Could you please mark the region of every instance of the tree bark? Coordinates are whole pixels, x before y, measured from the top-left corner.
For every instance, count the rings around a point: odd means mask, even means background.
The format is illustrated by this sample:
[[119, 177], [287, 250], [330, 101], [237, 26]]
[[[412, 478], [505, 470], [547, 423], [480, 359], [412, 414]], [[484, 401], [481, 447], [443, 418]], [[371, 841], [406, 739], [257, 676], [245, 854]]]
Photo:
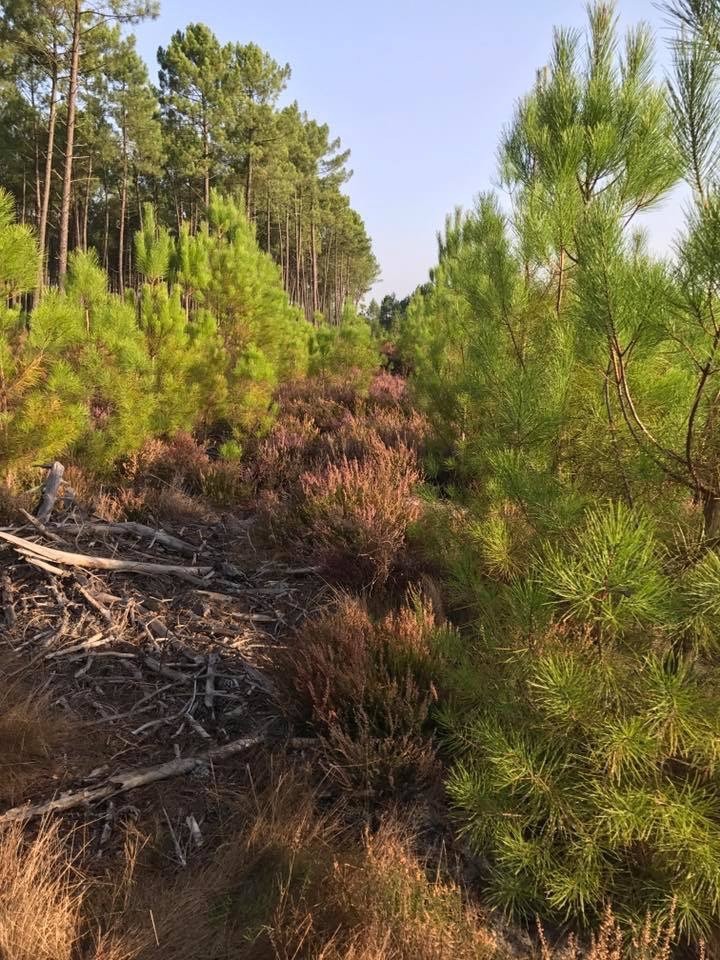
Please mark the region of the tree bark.
[[125, 227], [127, 200], [128, 163], [127, 156], [127, 113], [123, 107], [122, 146], [123, 154], [120, 210], [118, 244], [118, 279], [120, 296], [124, 295], [125, 285], [124, 258], [125, 250]]
[[251, 209], [253, 185], [253, 167], [252, 144], [249, 145], [248, 152], [248, 157], [246, 175], [246, 215], [250, 221], [252, 218], [252, 213]]
[[706, 538], [713, 539], [720, 537], [720, 499], [713, 494], [706, 494], [703, 498], [703, 513]]
[[47, 255], [46, 247], [47, 227], [51, 192], [54, 150], [54, 145], [57, 111], [57, 88], [58, 70], [56, 57], [54, 58], [50, 92], [47, 151], [45, 166], [45, 175], [38, 233], [38, 242], [40, 253], [40, 261], [37, 284], [39, 294], [43, 290], [46, 277]]
[[107, 183], [104, 184], [105, 200], [105, 220], [104, 231], [103, 254], [103, 266], [106, 272], [108, 271], [109, 263], [109, 219], [110, 215], [109, 208], [109, 192]]
[[88, 167], [88, 172], [86, 182], [86, 188], [83, 219], [83, 231], [82, 242], [83, 250], [87, 251], [88, 247], [88, 230], [89, 208], [92, 181], [93, 161], [92, 156], [90, 156]]
[[203, 133], [203, 152], [204, 174], [204, 201], [206, 209], [209, 205], [210, 201], [210, 170], [209, 147], [209, 135], [207, 115], [207, 108], [203, 101], [202, 131]]
[[319, 295], [316, 233], [314, 209], [311, 220], [311, 246], [312, 268], [312, 293], [313, 321], [316, 312], [319, 310]]
[[69, 231], [72, 194], [73, 157], [80, 54], [81, 0], [74, 0], [70, 74], [68, 89], [67, 112], [67, 130], [59, 241], [58, 266], [58, 280], [60, 287], [64, 287], [67, 271]]

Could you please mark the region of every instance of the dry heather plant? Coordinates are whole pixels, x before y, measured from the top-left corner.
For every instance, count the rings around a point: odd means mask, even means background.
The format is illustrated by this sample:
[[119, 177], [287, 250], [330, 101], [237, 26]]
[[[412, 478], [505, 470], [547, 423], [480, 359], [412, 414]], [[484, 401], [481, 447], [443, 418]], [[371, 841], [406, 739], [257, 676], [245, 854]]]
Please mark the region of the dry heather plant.
[[381, 793], [426, 782], [438, 773], [429, 727], [430, 708], [435, 697], [429, 636], [435, 625], [429, 605], [421, 601], [375, 623], [360, 600], [343, 595], [333, 609], [304, 625], [277, 664], [278, 683], [295, 718], [318, 731], [323, 741], [323, 767], [335, 782], [348, 789]]
[[302, 481], [304, 497], [303, 514], [307, 539], [315, 552], [338, 578], [359, 585], [382, 586], [398, 571], [402, 562], [408, 528], [421, 513], [421, 503], [414, 492], [421, 478], [415, 455], [406, 448], [389, 449], [377, 439], [373, 454], [360, 461], [344, 457], [338, 462], [304, 475]]
[[202, 489], [203, 478], [210, 468], [211, 462], [206, 449], [189, 434], [180, 432], [169, 441], [154, 439], [147, 442], [140, 451], [129, 458], [124, 471], [126, 480], [132, 483], [143, 481], [154, 480], [182, 488], [191, 493], [199, 493]]
[[363, 399], [354, 383], [346, 378], [332, 377], [317, 378], [316, 377], [290, 383], [282, 386], [278, 392], [278, 399], [281, 411], [292, 414], [301, 419], [312, 419], [322, 431], [333, 431], [349, 413], [355, 413], [362, 407]]
[[428, 424], [403, 401], [404, 387], [388, 374], [376, 378], [372, 400], [365, 398], [354, 384], [318, 379], [288, 385], [279, 392], [280, 416], [266, 438], [256, 444], [245, 468], [249, 487], [255, 491], [256, 501], [269, 526], [286, 540], [294, 533], [296, 545], [320, 557], [334, 579], [363, 587], [383, 585], [403, 567], [406, 532], [421, 511], [416, 489], [421, 477], [417, 459], [428, 434]]
[[288, 493], [297, 489], [302, 474], [316, 462], [316, 451], [320, 430], [314, 420], [308, 416], [301, 417], [291, 413], [285, 413], [276, 423], [267, 436], [257, 447], [248, 470], [250, 479], [256, 490], [278, 490]]
[[403, 377], [391, 374], [388, 370], [381, 370], [375, 377], [370, 386], [368, 396], [370, 402], [376, 406], [389, 407], [395, 407], [407, 404], [407, 380]]
[[19, 478], [6, 475], [5, 479], [0, 484], [0, 524], [12, 524], [24, 521], [20, 509], [32, 510], [34, 506], [33, 496], [23, 491]]

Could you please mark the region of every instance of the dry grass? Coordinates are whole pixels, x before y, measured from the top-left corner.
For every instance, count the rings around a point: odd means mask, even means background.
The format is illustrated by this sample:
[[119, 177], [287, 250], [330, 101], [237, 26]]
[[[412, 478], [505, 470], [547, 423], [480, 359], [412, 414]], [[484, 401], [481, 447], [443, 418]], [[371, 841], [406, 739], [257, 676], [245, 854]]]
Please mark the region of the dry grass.
[[[34, 837], [29, 838], [24, 834], [22, 825], [15, 823], [0, 829], [0, 959], [5, 960], [135, 960], [137, 949], [132, 940], [111, 931], [103, 932], [93, 918], [91, 902], [101, 889], [101, 885], [81, 872], [79, 865], [83, 851], [72, 849], [74, 837], [62, 837], [59, 823], [43, 822]], [[122, 877], [117, 884], [118, 891], [123, 889]], [[114, 893], [109, 902], [115, 903]]]
[[0, 957], [4, 960], [257, 960], [610, 960], [671, 960], [672, 922], [659, 930], [647, 922], [639, 931], [624, 932], [609, 908], [592, 943], [580, 948], [574, 940], [552, 948], [540, 929], [538, 950], [508, 947], [483, 914], [439, 868], [432, 869], [415, 853], [412, 829], [389, 816], [373, 831], [354, 841], [340, 810], [319, 814], [315, 797], [293, 774], [276, 777], [258, 797], [251, 791], [227, 816], [225, 841], [195, 868], [174, 878], [158, 874], [157, 868], [136, 870], [137, 849], [131, 845], [125, 863], [116, 864], [117, 879], [114, 890], [82, 873], [78, 865], [83, 851], [74, 851], [57, 826], [46, 822], [30, 840], [18, 824], [0, 831]]
[[[612, 907], [608, 905], [597, 933], [591, 936], [589, 943], [582, 946], [572, 936], [565, 945], [554, 948], [550, 946], [542, 928], [538, 923], [538, 932], [540, 944], [539, 960], [672, 960], [676, 955], [673, 945], [676, 940], [676, 925], [673, 911], [667, 922], [658, 924], [652, 922], [649, 915], [640, 928], [625, 929], [617, 920]], [[696, 954], [697, 960], [706, 960], [708, 955], [705, 946], [701, 943]]]
[[48, 698], [31, 685], [26, 675], [13, 676], [15, 664], [8, 658], [0, 658], [0, 672], [7, 678], [0, 692], [0, 802], [13, 804], [23, 799], [35, 783], [48, 778], [58, 767], [59, 754], [68, 734], [68, 727], [63, 717], [52, 710]]
[[45, 825], [35, 840], [26, 842], [20, 825], [13, 825], [0, 832], [0, 956], [5, 960], [71, 960], [75, 955], [75, 947], [80, 935], [82, 903], [82, 881], [73, 870], [71, 862], [62, 844], [56, 826]]
[[125, 918], [126, 943], [134, 942], [138, 960], [196, 960], [213, 957], [240, 960], [455, 960], [483, 960], [500, 957], [492, 934], [456, 886], [430, 876], [412, 851], [411, 832], [396, 823], [385, 823], [378, 832], [353, 843], [339, 812], [318, 814], [313, 796], [294, 776], [277, 777], [269, 789], [240, 812], [225, 843], [202, 868], [159, 893], [157, 885], [137, 891], [135, 903]]

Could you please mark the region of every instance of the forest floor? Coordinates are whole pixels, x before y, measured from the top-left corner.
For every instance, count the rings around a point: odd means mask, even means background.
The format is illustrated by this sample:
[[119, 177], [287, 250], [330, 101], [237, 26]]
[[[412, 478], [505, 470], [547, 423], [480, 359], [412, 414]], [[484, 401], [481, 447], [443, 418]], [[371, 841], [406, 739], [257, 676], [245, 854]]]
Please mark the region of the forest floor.
[[[0, 640], [6, 676], [25, 686], [31, 674], [35, 698], [41, 693], [62, 738], [51, 755], [20, 769], [0, 787], [3, 802], [26, 800], [29, 785], [34, 799], [96, 785], [122, 769], [141, 768], [204, 751], [261, 731], [267, 739], [284, 737], [288, 729], [274, 704], [274, 683], [265, 670], [275, 650], [327, 596], [329, 587], [312, 568], [294, 569], [280, 557], [254, 545], [251, 518], [227, 514], [198, 522], [166, 523], [162, 529], [85, 519], [74, 508], [43, 533], [32, 525], [4, 527], [1, 531], [56, 551], [160, 566], [160, 570], [141, 573], [91, 570], [49, 562], [41, 569], [18, 552], [24, 548], [5, 542], [1, 563], [5, 629]], [[176, 783], [161, 807], [204, 823], [210, 814], [202, 805], [203, 791], [190, 790], [198, 803], [182, 805], [182, 786]], [[133, 793], [133, 804], [139, 812], [157, 800], [152, 788]], [[98, 827], [108, 843], [107, 806]], [[181, 845], [189, 839], [183, 825]], [[163, 572], [165, 565], [176, 567], [175, 572]], [[213, 571], [194, 575], [197, 567]], [[73, 816], [87, 816], [81, 808]]]
[[[468, 894], [479, 868], [455, 838], [442, 786], [443, 764], [434, 737], [425, 733], [429, 700], [415, 684], [391, 678], [365, 657], [373, 631], [411, 649], [425, 629], [405, 601], [408, 577], [378, 600], [365, 585], [346, 586], [361, 556], [318, 548], [338, 545], [352, 523], [374, 527], [373, 565], [383, 564], [400, 515], [413, 506], [393, 500], [411, 474], [403, 445], [415, 420], [379, 405], [367, 418], [325, 394], [318, 403], [300, 391], [258, 457], [266, 484], [252, 507], [222, 508], [159, 477], [149, 497], [145, 477], [112, 491], [84, 485], [83, 474], [71, 469], [49, 520], [35, 518], [36, 489], [0, 503], [0, 632], [0, 890], [0, 956], [5, 960], [301, 960], [493, 960], [557, 956], [519, 931], [511, 931]], [[326, 471], [302, 480], [303, 497], [312, 497], [321, 477], [320, 507], [334, 502], [325, 489], [343, 475], [346, 514], [334, 528], [332, 513], [289, 536], [301, 491], [297, 476], [330, 457]], [[378, 707], [391, 732], [379, 740], [366, 713], [379, 690], [392, 704]], [[289, 528], [270, 536], [264, 499]], [[187, 473], [197, 448], [171, 452]], [[353, 699], [350, 725], [342, 726], [343, 698]], [[305, 404], [327, 428], [309, 430]], [[388, 436], [404, 436], [399, 460]], [[295, 495], [281, 501], [278, 483]], [[313, 522], [306, 502], [303, 523]]]

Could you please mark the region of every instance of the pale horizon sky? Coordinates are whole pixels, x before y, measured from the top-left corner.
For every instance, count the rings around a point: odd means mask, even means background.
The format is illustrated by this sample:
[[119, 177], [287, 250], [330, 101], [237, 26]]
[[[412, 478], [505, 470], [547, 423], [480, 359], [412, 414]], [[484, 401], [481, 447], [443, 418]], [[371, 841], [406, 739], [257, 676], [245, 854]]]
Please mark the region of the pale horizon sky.
[[[156, 50], [190, 22], [205, 22], [223, 41], [256, 42], [281, 63], [289, 62], [293, 72], [286, 96], [319, 122], [325, 122], [352, 152], [350, 166], [355, 173], [346, 188], [368, 228], [383, 275], [371, 294], [377, 297], [393, 291], [401, 298], [425, 280], [436, 258], [436, 232], [456, 205], [471, 207], [475, 195], [495, 185], [497, 148], [502, 129], [511, 119], [516, 101], [532, 87], [537, 69], [548, 60], [553, 25], [582, 26], [585, 22], [585, 0], [508, 0], [500, 5], [470, 0], [446, 0], [445, 6], [426, 0], [367, 0], [362, 4], [345, 4], [332, 0], [276, 0], [271, 4], [238, 4], [229, 0], [206, 0], [201, 4], [162, 0], [160, 18], [135, 27], [140, 52], [148, 62], [153, 80], [157, 80]], [[619, 0], [618, 9], [623, 26], [645, 20], [656, 30], [659, 75], [668, 59], [664, 18], [651, 0]], [[654, 250], [667, 249], [681, 222], [680, 203], [675, 199], [646, 219]]]

